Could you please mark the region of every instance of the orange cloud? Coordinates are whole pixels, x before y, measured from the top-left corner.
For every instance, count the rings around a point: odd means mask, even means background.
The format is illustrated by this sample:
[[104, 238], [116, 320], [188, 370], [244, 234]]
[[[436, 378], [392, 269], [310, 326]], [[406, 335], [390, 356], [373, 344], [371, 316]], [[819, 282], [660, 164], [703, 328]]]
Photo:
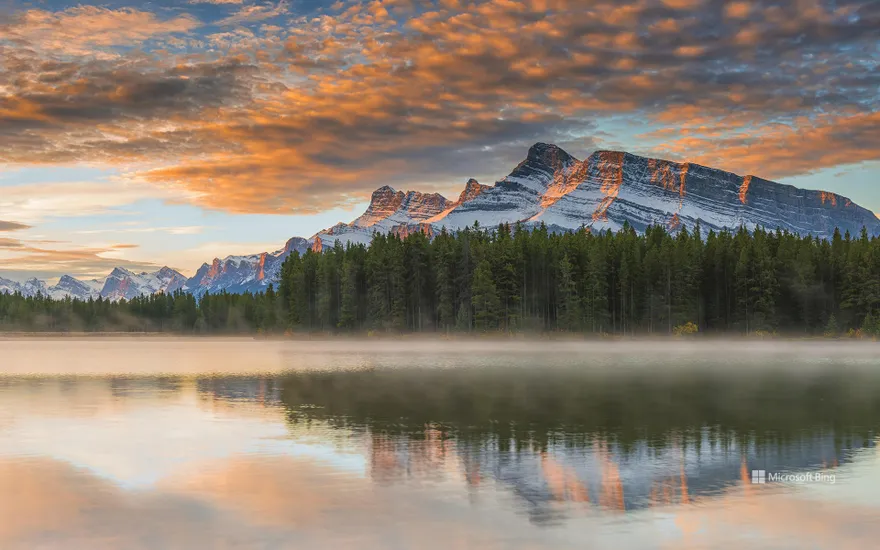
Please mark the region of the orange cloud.
[[[840, 118], [854, 127], [875, 119], [877, 75], [852, 65], [852, 50], [877, 47], [872, 26], [880, 16], [862, 12], [856, 24], [842, 17], [856, 8], [842, 5], [833, 13], [816, 2], [765, 6], [712, 0], [666, 0], [661, 6], [606, 0], [480, 0], [465, 7], [453, 1], [423, 6], [377, 0], [366, 3], [343, 3], [311, 18], [296, 18], [288, 29], [252, 23], [287, 11], [287, 4], [249, 5], [220, 23], [234, 28], [206, 36], [191, 36], [199, 22], [186, 14], [167, 19], [133, 9], [74, 8], [56, 13], [31, 9], [1, 28], [6, 37], [42, 46], [36, 51], [0, 41], [9, 68], [0, 77], [0, 133], [5, 141], [0, 162], [19, 164], [85, 162], [125, 164], [153, 184], [184, 189], [187, 199], [207, 207], [240, 212], [311, 212], [362, 200], [378, 185], [443, 186], [470, 176], [499, 176], [534, 140], [590, 143], [598, 119], [620, 116], [666, 124], [681, 131], [664, 148], [679, 155], [729, 164], [735, 150], [749, 165], [761, 159], [749, 152], [764, 138], [771, 145], [790, 138], [780, 135], [773, 124], [802, 124], [816, 136], [817, 116]], [[760, 176], [809, 171], [850, 158], [876, 157], [876, 139], [857, 144], [842, 136], [833, 152], [748, 168]], [[123, 51], [114, 46], [162, 39], [173, 49], [172, 37], [185, 42], [186, 50], [169, 56]], [[52, 40], [65, 40], [64, 57], [51, 52]]]
[[194, 17], [185, 14], [168, 19], [160, 19], [154, 13], [131, 8], [110, 9], [101, 7], [80, 5], [60, 12], [53, 12], [37, 9], [29, 10], [13, 16], [10, 21], [0, 26], [0, 38], [26, 44], [50, 52], [62, 52], [72, 54], [88, 54], [114, 46], [130, 46], [158, 36], [189, 32], [201, 24]]
[[740, 173], [759, 174], [763, 177], [776, 178], [808, 173], [819, 168], [877, 160], [880, 149], [880, 137], [876, 130], [880, 125], [880, 112], [867, 115], [855, 115], [835, 117], [825, 117], [816, 121], [800, 120], [791, 125], [777, 124], [749, 132], [739, 132], [730, 137], [705, 137], [697, 133], [668, 141], [666, 149], [669, 155]]
[[725, 15], [730, 18], [737, 19], [743, 19], [747, 17], [751, 10], [751, 6], [750, 2], [730, 2], [724, 6]]
[[700, 55], [705, 52], [705, 47], [701, 46], [682, 46], [676, 49], [676, 54], [683, 57], [691, 57]]
[[[125, 267], [137, 271], [156, 269], [160, 266], [145, 262], [137, 262], [117, 257], [116, 253], [139, 247], [135, 244], [125, 243], [111, 243], [100, 246], [74, 247], [69, 243], [19, 239], [0, 238], [0, 262], [15, 266], [15, 271], [29, 276], [59, 273], [65, 273], [77, 277], [93, 277], [104, 276], [115, 267]], [[12, 269], [5, 272], [12, 274]]]
[[662, 0], [662, 3], [667, 6], [675, 9], [684, 10], [690, 10], [697, 9], [703, 4], [703, 0]]

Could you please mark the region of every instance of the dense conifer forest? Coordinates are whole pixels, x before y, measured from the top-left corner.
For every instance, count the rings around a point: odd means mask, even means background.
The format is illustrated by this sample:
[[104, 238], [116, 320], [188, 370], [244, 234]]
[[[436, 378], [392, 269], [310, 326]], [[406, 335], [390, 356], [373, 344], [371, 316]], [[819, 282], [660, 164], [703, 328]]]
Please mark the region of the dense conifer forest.
[[864, 232], [857, 236], [835, 234], [831, 241], [763, 230], [701, 234], [698, 228], [671, 233], [661, 226], [649, 227], [642, 236], [627, 226], [618, 233], [581, 231], [555, 234], [542, 227], [531, 230], [503, 225], [488, 232], [477, 227], [454, 233], [442, 232], [431, 239], [420, 231], [404, 236], [376, 234], [370, 246], [326, 247], [322, 252], [293, 253], [284, 264], [279, 286], [260, 294], [216, 294], [197, 298], [185, 293], [148, 296], [120, 302], [63, 300], [0, 294], [0, 329], [7, 331], [102, 331], [204, 333], [458, 333], [567, 332], [593, 335], [736, 334], [774, 334], [797, 336], [873, 336], [880, 333], [880, 240]]

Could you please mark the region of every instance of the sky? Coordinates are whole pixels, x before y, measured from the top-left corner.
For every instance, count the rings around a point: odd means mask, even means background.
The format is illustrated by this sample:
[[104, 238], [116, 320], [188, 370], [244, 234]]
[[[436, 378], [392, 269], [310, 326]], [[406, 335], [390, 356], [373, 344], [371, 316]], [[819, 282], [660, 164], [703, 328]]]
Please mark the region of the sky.
[[115, 266], [150, 271], [167, 264], [188, 275], [213, 257], [278, 250], [291, 236], [306, 236], [362, 213], [374, 188], [384, 185], [456, 196], [470, 176], [489, 184], [509, 173], [535, 141], [555, 143], [580, 159], [597, 149], [612, 149], [708, 166], [841, 194], [880, 213], [880, 6], [876, 0], [398, 0], [340, 1], [177, 0], [90, 3], [0, 0], [0, 276], [11, 279], [104, 276]]

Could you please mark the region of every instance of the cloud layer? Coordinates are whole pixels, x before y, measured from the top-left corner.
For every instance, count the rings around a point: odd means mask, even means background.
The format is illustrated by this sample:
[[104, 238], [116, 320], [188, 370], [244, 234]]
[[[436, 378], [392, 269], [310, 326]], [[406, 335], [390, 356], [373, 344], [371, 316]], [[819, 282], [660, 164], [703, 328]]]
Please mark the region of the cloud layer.
[[[287, 3], [229, 6], [212, 20], [199, 20], [190, 14], [160, 15], [133, 8], [115, 10], [85, 6], [58, 12], [32, 10], [16, 13], [0, 30], [0, 131], [5, 143], [0, 162], [13, 164], [91, 162], [133, 165], [147, 182], [183, 187], [202, 206], [234, 212], [312, 212], [361, 200], [378, 184], [448, 188], [468, 175], [503, 174], [532, 141], [554, 141], [583, 156], [595, 147], [619, 142], [629, 149], [774, 178], [807, 173], [831, 166], [880, 158], [877, 99], [880, 82], [880, 6], [867, 0], [778, 0], [730, 2], [719, 0], [498, 0], [415, 2], [408, 0], [342, 2], [308, 15], [294, 14]], [[644, 129], [640, 135], [608, 132], [609, 120]]]
[[0, 220], [0, 231], [13, 231], [25, 229], [29, 228], [30, 226], [20, 223], [8, 221]]

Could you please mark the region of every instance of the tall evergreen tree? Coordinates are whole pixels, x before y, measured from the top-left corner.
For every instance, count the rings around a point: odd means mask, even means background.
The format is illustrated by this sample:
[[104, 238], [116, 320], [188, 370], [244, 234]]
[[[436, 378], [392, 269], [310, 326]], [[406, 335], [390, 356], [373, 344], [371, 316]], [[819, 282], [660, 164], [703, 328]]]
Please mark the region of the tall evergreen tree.
[[472, 287], [472, 298], [475, 328], [479, 331], [497, 330], [500, 310], [500, 302], [496, 286], [493, 280], [490, 265], [487, 260], [482, 260], [477, 266], [474, 272]]

